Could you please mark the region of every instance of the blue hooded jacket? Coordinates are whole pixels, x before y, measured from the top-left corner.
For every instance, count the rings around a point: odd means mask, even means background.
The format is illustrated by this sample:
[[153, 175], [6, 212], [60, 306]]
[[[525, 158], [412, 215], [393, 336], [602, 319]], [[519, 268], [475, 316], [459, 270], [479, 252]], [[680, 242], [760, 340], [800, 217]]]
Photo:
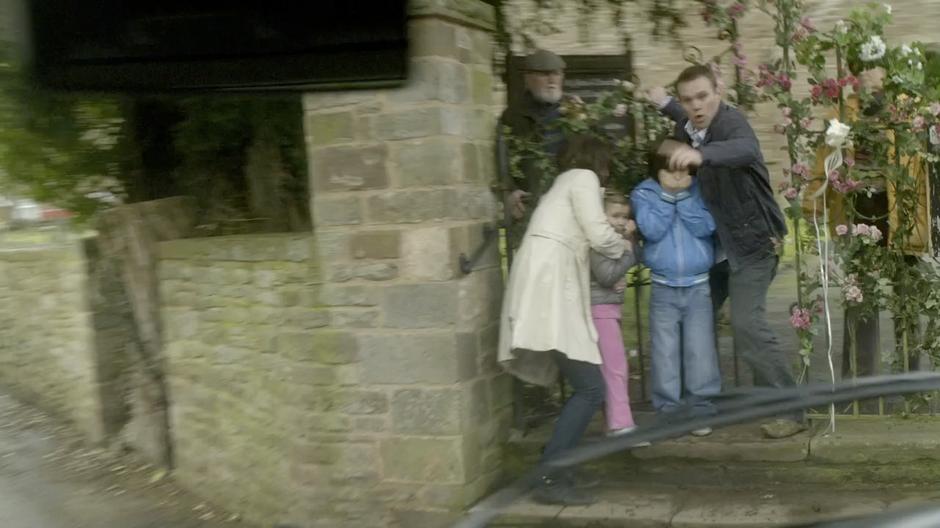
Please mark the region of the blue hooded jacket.
[[687, 189], [676, 194], [667, 193], [654, 179], [647, 179], [635, 188], [631, 195], [637, 225], [644, 238], [643, 263], [651, 269], [651, 275], [654, 282], [674, 287], [688, 287], [708, 280], [708, 272], [714, 263], [714, 245], [713, 234], [716, 228], [714, 220], [705, 205], [696, 181]]

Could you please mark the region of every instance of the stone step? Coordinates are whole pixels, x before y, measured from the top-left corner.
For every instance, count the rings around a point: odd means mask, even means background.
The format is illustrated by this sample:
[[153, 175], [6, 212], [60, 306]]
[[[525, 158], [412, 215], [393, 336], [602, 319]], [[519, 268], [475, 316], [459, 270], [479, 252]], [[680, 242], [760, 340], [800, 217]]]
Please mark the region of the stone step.
[[659, 486], [655, 484], [604, 486], [594, 491], [599, 501], [590, 506], [568, 507], [539, 505], [528, 499], [517, 501], [489, 526], [505, 528], [564, 527], [697, 528], [769, 528], [870, 514], [894, 508], [905, 508], [920, 504], [940, 502], [940, 493], [906, 489], [890, 489], [859, 491], [834, 490], [827, 488], [757, 485], [746, 487], [714, 487], [710, 489]]
[[[689, 436], [658, 442], [650, 447], [630, 450], [630, 457], [646, 461], [658, 461], [670, 459], [705, 462], [740, 463], [748, 462], [877, 465], [894, 464], [940, 464], [940, 419], [932, 418], [904, 419], [885, 417], [881, 418], [846, 418], [836, 422], [835, 432], [830, 431], [828, 422], [813, 422], [807, 431], [786, 439], [773, 440], [762, 438], [757, 424], [741, 424], [716, 430], [712, 435], [702, 438]], [[552, 424], [548, 423], [511, 444], [512, 448], [525, 455], [537, 454], [550, 435]], [[603, 438], [603, 424], [598, 420], [594, 420], [584, 442], [596, 441]], [[646, 417], [639, 417], [641, 428]]]

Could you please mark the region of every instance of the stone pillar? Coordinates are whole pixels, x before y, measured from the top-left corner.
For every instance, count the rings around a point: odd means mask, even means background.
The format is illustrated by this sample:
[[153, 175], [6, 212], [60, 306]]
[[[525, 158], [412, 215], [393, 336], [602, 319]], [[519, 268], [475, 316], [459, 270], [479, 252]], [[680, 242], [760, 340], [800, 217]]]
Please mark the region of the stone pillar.
[[[294, 519], [309, 522], [327, 510], [368, 525], [435, 526], [481, 497], [498, 476], [502, 443], [509, 425], [510, 384], [494, 362], [502, 285], [495, 243], [478, 270], [465, 277], [458, 268], [458, 254], [472, 253], [482, 240], [484, 226], [495, 221], [498, 205], [488, 186], [494, 174], [491, 52], [492, 8], [477, 0], [418, 0], [411, 2], [410, 34], [412, 57], [409, 83], [401, 89], [305, 95], [304, 105], [317, 251], [325, 274], [319, 302], [331, 312], [331, 322], [355, 356], [343, 374], [360, 395], [344, 405], [344, 434], [307, 434], [303, 445], [313, 459], [299, 462], [307, 469], [309, 495], [300, 499]], [[326, 452], [330, 453], [330, 465], [321, 464]]]

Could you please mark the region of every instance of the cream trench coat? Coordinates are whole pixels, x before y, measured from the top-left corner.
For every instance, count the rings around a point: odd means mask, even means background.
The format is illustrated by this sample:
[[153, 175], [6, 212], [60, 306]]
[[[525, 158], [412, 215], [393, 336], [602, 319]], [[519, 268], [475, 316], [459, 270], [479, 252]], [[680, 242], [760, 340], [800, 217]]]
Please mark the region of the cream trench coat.
[[590, 170], [572, 169], [559, 175], [548, 192], [543, 195], [533, 214], [519, 249], [514, 257], [502, 306], [498, 359], [507, 371], [530, 383], [549, 385], [557, 379], [557, 367], [549, 351], [557, 350], [572, 359], [597, 364], [601, 363], [596, 331], [591, 315], [589, 281], [589, 248], [611, 258], [620, 258], [624, 250], [623, 238], [608, 224], [603, 208], [603, 192], [596, 174]]

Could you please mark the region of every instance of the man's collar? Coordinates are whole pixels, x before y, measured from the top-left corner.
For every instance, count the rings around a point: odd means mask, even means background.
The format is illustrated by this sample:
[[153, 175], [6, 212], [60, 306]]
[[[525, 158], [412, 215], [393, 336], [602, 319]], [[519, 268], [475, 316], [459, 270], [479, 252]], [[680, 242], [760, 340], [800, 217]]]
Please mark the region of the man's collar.
[[527, 114], [535, 116], [540, 115], [548, 111], [559, 107], [560, 103], [547, 103], [539, 100], [527, 90], [524, 90], [522, 110]]
[[695, 139], [697, 143], [705, 143], [710, 136], [710, 131], [725, 109], [726, 103], [722, 101], [719, 103], [719, 107], [709, 126], [701, 130], [695, 129], [692, 124], [691, 119], [687, 119], [684, 126], [685, 131], [689, 137]]

